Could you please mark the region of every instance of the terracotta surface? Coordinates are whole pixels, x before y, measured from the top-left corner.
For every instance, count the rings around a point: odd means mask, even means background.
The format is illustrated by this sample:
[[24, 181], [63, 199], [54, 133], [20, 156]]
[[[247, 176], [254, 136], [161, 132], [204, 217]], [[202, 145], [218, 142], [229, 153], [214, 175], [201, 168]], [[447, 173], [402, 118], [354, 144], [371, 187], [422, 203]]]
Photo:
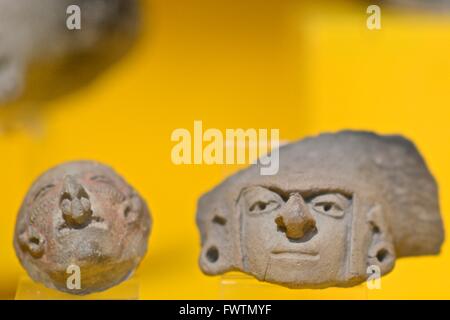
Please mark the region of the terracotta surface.
[[399, 136], [379, 136], [373, 133], [344, 131], [334, 134], [324, 134], [284, 146], [280, 150], [280, 171], [274, 176], [261, 176], [256, 165], [235, 174], [199, 199], [197, 221], [201, 232], [202, 246], [200, 265], [204, 273], [214, 275], [233, 270], [239, 270], [253, 275], [258, 279], [294, 288], [322, 288], [332, 286], [352, 286], [362, 282], [371, 274], [374, 266], [383, 275], [394, 269], [395, 258], [439, 253], [444, 237], [444, 232], [439, 209], [437, 186], [424, 161], [411, 141]]
[[[17, 219], [14, 240], [16, 254], [30, 276], [36, 281], [44, 283], [48, 287], [75, 294], [85, 294], [106, 289], [115, 285], [128, 278], [138, 265], [146, 252], [148, 239], [151, 227], [151, 218], [145, 202], [130, 185], [110, 168], [96, 162], [85, 161], [67, 163], [51, 169], [38, 178], [29, 191], [22, 205]], [[66, 285], [70, 274], [67, 269], [73, 264], [80, 268], [81, 289], [72, 289]]]

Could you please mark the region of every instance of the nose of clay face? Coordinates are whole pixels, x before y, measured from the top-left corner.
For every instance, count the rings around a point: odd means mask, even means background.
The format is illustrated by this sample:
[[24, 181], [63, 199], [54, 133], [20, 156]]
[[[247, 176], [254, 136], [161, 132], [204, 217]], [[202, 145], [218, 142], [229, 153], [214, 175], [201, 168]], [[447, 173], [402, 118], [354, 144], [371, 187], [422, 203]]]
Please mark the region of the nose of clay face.
[[298, 194], [292, 194], [286, 204], [280, 209], [280, 214], [276, 217], [275, 222], [285, 233], [288, 238], [298, 240], [302, 238], [310, 231], [314, 229], [316, 223], [312, 215], [310, 214], [308, 209], [304, 202], [303, 198]]
[[88, 222], [92, 215], [91, 205], [88, 194], [82, 185], [72, 176], [69, 175], [64, 178], [64, 182], [63, 189], [61, 196], [60, 207], [64, 218], [68, 225], [73, 227], [82, 226]]

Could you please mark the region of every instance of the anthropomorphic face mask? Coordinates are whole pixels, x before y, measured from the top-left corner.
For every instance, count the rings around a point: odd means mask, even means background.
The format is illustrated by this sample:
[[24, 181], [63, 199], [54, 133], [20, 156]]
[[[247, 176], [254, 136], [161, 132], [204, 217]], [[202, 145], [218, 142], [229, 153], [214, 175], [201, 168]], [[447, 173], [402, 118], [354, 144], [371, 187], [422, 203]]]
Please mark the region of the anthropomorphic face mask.
[[[14, 242], [18, 257], [32, 278], [54, 288], [76, 294], [83, 294], [103, 290], [127, 278], [136, 267], [146, 251], [151, 222], [145, 202], [125, 181], [109, 168], [94, 162], [75, 162], [62, 165], [52, 169], [38, 179], [32, 187], [25, 200], [18, 217]], [[77, 265], [81, 270], [82, 288], [74, 290], [66, 287], [67, 269], [71, 265]]]
[[[284, 283], [301, 282], [303, 286], [313, 286], [319, 282], [331, 284], [337, 279], [342, 278], [344, 270], [342, 262], [345, 261], [348, 248], [347, 240], [351, 229], [351, 219], [352, 213], [351, 196], [345, 195], [338, 192], [331, 192], [325, 191], [313, 194], [309, 194], [296, 191], [287, 191], [282, 193], [262, 187], [251, 187], [244, 190], [239, 201], [239, 208], [241, 216], [242, 232], [241, 238], [244, 258], [244, 267], [249, 270], [259, 278], [272, 282]], [[330, 265], [339, 267], [330, 269]], [[329, 279], [324, 278], [325, 273]]]
[[[232, 270], [239, 270], [253, 275], [260, 280], [271, 282], [294, 288], [323, 288], [331, 286], [351, 286], [363, 282], [374, 270], [384, 275], [392, 270], [397, 257], [438, 253], [444, 236], [439, 210], [436, 185], [423, 160], [412, 143], [398, 136], [380, 136], [365, 132], [342, 132], [334, 134], [325, 134], [285, 146], [280, 149], [280, 170], [275, 176], [259, 176], [259, 168], [255, 165], [232, 176], [200, 199], [198, 207], [197, 219], [202, 239], [202, 252], [200, 256], [200, 266], [205, 273], [213, 275]], [[415, 187], [418, 182], [423, 187], [419, 190]]]

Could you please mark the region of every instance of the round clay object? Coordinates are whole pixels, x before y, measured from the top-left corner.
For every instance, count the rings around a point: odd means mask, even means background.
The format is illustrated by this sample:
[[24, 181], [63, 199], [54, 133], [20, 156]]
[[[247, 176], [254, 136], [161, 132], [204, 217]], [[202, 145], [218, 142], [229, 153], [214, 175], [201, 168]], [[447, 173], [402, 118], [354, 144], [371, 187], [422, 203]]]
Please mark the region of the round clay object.
[[75, 294], [85, 294], [105, 290], [127, 279], [134, 271], [146, 253], [148, 239], [151, 228], [151, 219], [148, 207], [140, 195], [122, 178], [111, 168], [96, 162], [88, 161], [64, 163], [49, 170], [37, 179], [28, 192], [20, 209], [15, 227], [14, 242], [15, 251], [20, 261], [32, 279], [48, 287]]

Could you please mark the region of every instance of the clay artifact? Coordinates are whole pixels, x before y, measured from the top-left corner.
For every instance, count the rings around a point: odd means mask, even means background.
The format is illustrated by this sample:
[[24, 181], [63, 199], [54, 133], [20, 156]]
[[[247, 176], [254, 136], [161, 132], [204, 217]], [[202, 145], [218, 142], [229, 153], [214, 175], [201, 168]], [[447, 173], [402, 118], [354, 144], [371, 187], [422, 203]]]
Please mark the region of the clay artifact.
[[381, 276], [391, 271], [397, 258], [411, 256], [438, 254], [444, 239], [444, 233], [439, 206], [437, 185], [420, 154], [412, 142], [400, 136], [382, 136], [367, 132], [345, 131], [333, 134], [323, 134], [284, 146], [279, 149], [279, 172], [272, 176], [261, 175], [257, 164], [235, 174], [201, 197], [198, 204], [197, 221], [201, 234], [202, 248], [199, 263], [204, 273], [211, 275], [237, 270], [250, 274], [261, 280], [293, 288], [323, 288], [333, 286], [345, 287], [356, 285], [364, 281], [377, 269]]
[[147, 251], [147, 243], [151, 228], [151, 219], [148, 207], [140, 195], [122, 178], [110, 168], [99, 163], [88, 161], [81, 161], [62, 164], [46, 172], [35, 181], [26, 196], [18, 214], [14, 237], [14, 247], [20, 261], [32, 279], [48, 287], [75, 294], [86, 294], [107, 289], [127, 279], [137, 267]]
[[[0, 0], [0, 104], [17, 100], [20, 96], [29, 101], [47, 100], [78, 88], [91, 80], [98, 74], [121, 57], [130, 47], [137, 35], [139, 27], [139, 1], [133, 0]], [[76, 13], [79, 17], [77, 28], [72, 30], [72, 23]], [[71, 9], [77, 5], [77, 11]]]

